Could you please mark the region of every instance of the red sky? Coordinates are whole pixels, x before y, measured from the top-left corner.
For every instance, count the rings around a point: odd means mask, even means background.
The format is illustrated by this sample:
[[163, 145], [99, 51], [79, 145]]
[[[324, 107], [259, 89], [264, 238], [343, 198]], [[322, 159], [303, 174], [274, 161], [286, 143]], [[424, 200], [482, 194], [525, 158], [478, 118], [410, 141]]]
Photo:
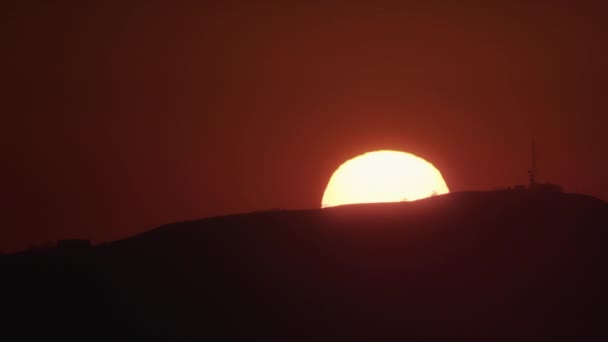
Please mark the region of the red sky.
[[530, 137], [537, 138], [539, 179], [560, 184], [569, 192], [586, 193], [608, 201], [608, 149], [606, 85], [608, 79], [606, 6], [561, 1], [446, 4], [439, 1], [417, 5], [372, 1], [367, 5], [305, 5], [262, 3], [178, 4], [174, 2], [46, 1], [15, 1], [7, 7], [2, 24], [3, 107], [2, 142], [3, 224], [0, 233], [0, 250], [11, 250], [50, 240], [72, 237], [92, 238], [96, 242], [121, 238], [170, 222], [270, 208], [319, 208], [323, 190], [333, 171], [345, 160], [375, 149], [395, 149], [417, 154], [439, 167], [452, 191], [489, 189], [527, 182]]

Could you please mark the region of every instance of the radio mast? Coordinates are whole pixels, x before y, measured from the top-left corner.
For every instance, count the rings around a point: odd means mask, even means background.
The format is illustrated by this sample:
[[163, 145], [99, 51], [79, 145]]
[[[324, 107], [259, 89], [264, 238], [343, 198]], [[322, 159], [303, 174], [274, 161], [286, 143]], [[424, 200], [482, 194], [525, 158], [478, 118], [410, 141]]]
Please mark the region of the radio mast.
[[531, 169], [528, 170], [529, 176], [529, 186], [531, 190], [535, 185], [536, 177], [537, 177], [536, 156], [536, 148], [535, 141], [536, 140], [532, 139], [531, 148]]

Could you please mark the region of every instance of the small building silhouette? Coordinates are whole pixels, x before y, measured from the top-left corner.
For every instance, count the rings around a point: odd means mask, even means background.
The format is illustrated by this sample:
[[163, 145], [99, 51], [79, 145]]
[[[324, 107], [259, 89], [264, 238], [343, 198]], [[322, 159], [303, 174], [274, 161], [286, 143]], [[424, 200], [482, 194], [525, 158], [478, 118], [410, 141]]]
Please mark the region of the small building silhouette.
[[535, 183], [530, 185], [529, 190], [535, 192], [552, 193], [563, 192], [563, 187], [557, 184], [547, 182], [545, 183]]

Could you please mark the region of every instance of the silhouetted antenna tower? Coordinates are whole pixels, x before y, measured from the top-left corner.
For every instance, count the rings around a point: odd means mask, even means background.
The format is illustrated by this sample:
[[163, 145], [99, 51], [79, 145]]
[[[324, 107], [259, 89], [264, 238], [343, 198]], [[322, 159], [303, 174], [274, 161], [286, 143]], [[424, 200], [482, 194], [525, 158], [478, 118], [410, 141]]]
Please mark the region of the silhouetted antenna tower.
[[536, 161], [536, 147], [534, 139], [533, 138], [531, 145], [531, 160], [532, 166], [531, 164], [531, 169], [528, 170], [529, 176], [529, 185], [531, 189], [535, 184], [537, 174]]

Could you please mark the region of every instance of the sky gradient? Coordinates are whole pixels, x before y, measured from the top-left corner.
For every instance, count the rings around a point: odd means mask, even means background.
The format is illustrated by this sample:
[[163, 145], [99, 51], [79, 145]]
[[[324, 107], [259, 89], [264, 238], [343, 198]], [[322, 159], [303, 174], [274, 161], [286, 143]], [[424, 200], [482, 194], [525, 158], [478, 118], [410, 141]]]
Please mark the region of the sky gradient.
[[0, 250], [12, 250], [62, 238], [83, 237], [99, 242], [130, 236], [165, 223], [270, 208], [302, 209], [320, 207], [323, 191], [333, 171], [346, 160], [371, 150], [390, 149], [413, 153], [432, 163], [441, 171], [451, 191], [484, 190], [526, 183], [531, 137], [537, 142], [539, 180], [561, 184], [567, 192], [586, 193], [608, 201], [608, 103], [605, 91], [608, 79], [606, 5], [564, 1], [445, 4], [431, 1], [415, 5], [377, 1], [364, 5], [320, 5], [223, 2], [200, 4], [92, 0], [79, 2], [15, 1], [6, 8], [2, 25], [4, 94], [2, 134], [4, 215], [0, 239]]

